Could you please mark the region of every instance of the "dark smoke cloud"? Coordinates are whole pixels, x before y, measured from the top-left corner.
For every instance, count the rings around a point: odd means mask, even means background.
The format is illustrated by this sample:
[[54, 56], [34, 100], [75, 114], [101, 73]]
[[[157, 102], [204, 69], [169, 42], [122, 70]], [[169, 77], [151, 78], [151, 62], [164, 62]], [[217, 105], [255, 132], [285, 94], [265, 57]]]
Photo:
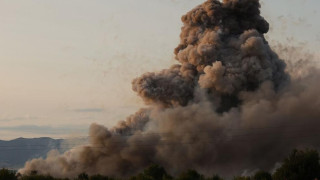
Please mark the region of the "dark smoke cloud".
[[[192, 168], [206, 174], [219, 173], [223, 175], [229, 175], [238, 174], [245, 170], [263, 169], [268, 170], [279, 160], [293, 148], [300, 147], [316, 147], [320, 141], [316, 137], [317, 128], [320, 124], [320, 98], [318, 94], [320, 73], [316, 66], [310, 66], [309, 56], [298, 55], [303, 59], [285, 57], [288, 65], [271, 49], [264, 36], [268, 31], [269, 25], [260, 14], [260, 5], [258, 0], [226, 0], [222, 2], [215, 0], [209, 0], [182, 16], [183, 25], [181, 35], [181, 42], [175, 50], [176, 58], [180, 64], [156, 73], [147, 73], [132, 81], [133, 90], [149, 105], [149, 109], [142, 109], [122, 122], [112, 129], [95, 124], [90, 126], [90, 145], [73, 149], [63, 154], [51, 152], [46, 159], [35, 159], [27, 162], [24, 168], [19, 171], [23, 174], [29, 174], [33, 169], [42, 174], [49, 174], [59, 177], [73, 177], [82, 172], [115, 176], [128, 176], [138, 172], [152, 163], [160, 164], [173, 174]], [[286, 49], [289, 54], [297, 50]]]
[[133, 90], [137, 92], [143, 99], [147, 104], [157, 104], [165, 106], [182, 105], [186, 105], [191, 98], [192, 100], [195, 83], [194, 85], [194, 75], [195, 73], [193, 69], [187, 67], [183, 67], [179, 65], [174, 65], [169, 69], [165, 69], [158, 73], [147, 73], [143, 75], [139, 78], [133, 80], [132, 85], [133, 83]]
[[135, 113], [135, 114], [130, 116], [124, 121], [120, 121], [117, 126], [115, 126], [112, 130], [115, 134], [124, 135], [130, 135], [138, 131], [143, 131], [145, 124], [148, 123], [150, 118], [149, 117], [151, 109], [140, 109], [140, 110]]

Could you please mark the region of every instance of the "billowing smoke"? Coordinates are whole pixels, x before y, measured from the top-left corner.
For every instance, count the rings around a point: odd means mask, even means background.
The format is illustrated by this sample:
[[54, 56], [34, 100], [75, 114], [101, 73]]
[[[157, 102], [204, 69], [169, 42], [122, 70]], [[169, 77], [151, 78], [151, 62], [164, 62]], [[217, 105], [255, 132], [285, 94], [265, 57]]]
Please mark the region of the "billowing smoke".
[[176, 174], [187, 169], [195, 169], [202, 173], [210, 175], [217, 173], [224, 175], [238, 174], [245, 170], [251, 170], [260, 169], [269, 170], [293, 148], [306, 147], [318, 147], [317, 128], [320, 124], [320, 106], [319, 85], [320, 71], [314, 66], [308, 66], [309, 60], [288, 60], [288, 67], [270, 47], [264, 36], [268, 31], [269, 25], [260, 14], [260, 7], [259, 0], [209, 0], [195, 8], [182, 17], [183, 24], [180, 43], [175, 50], [176, 60], [180, 63], [159, 72], [149, 72], [132, 81], [133, 89], [145, 102], [149, 107], [139, 111], [111, 129], [93, 123], [90, 128], [90, 145], [76, 148], [62, 154], [51, 152], [46, 159], [35, 159], [27, 162], [24, 168], [19, 171], [23, 174], [29, 174], [33, 169], [42, 174], [49, 174], [59, 177], [73, 177], [83, 172], [90, 174], [99, 174], [124, 177], [134, 174], [153, 163], [163, 165], [171, 174]]

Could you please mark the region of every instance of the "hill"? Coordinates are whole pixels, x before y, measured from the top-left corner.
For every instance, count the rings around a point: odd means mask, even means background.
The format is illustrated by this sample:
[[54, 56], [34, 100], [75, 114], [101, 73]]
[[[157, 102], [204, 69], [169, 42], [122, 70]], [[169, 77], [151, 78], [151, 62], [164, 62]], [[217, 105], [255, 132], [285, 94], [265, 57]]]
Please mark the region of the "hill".
[[31, 138], [33, 139], [20, 138], [8, 141], [6, 141], [0, 140], [0, 168], [4, 167], [7, 168], [16, 169], [22, 167], [26, 161], [34, 158], [45, 157], [47, 153], [51, 150], [56, 149], [60, 151], [61, 152], [65, 150], [67, 150], [62, 148], [63, 139], [55, 139], [44, 137], [42, 138]]

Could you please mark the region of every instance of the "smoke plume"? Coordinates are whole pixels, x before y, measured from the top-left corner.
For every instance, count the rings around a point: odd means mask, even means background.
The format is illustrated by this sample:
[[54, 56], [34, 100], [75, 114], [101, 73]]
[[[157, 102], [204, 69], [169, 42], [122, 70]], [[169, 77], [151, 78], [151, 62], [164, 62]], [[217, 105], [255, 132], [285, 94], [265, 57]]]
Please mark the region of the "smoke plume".
[[136, 173], [153, 163], [162, 165], [174, 175], [188, 169], [195, 169], [202, 173], [210, 175], [217, 172], [223, 175], [238, 174], [245, 170], [263, 169], [268, 171], [293, 148], [306, 147], [318, 147], [317, 128], [320, 124], [320, 106], [319, 85], [320, 72], [316, 66], [310, 66], [310, 56], [301, 57], [305, 59], [286, 59], [286, 64], [270, 47], [264, 36], [268, 31], [270, 25], [260, 14], [260, 5], [259, 0], [208, 0], [182, 17], [183, 25], [180, 37], [180, 43], [174, 52], [176, 59], [179, 63], [159, 72], [149, 72], [133, 80], [132, 85], [133, 89], [147, 104], [149, 108], [140, 110], [135, 114], [130, 116], [115, 127], [111, 129], [93, 123], [90, 128], [90, 145], [76, 148], [62, 154], [51, 152], [46, 159], [34, 159], [26, 163], [24, 168], [20, 169], [20, 173], [27, 174], [36, 169], [40, 174], [50, 174], [57, 177], [74, 177], [83, 172], [90, 174], [98, 174], [125, 177]]

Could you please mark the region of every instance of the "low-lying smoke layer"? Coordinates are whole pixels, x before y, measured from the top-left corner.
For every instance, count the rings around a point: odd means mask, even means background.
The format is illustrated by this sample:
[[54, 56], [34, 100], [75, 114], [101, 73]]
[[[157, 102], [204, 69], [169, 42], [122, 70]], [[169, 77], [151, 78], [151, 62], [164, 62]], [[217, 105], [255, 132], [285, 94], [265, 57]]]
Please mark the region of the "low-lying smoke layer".
[[316, 137], [317, 128], [320, 124], [320, 98], [318, 94], [319, 86], [320, 71], [314, 67], [298, 65], [307, 61], [290, 61], [289, 67], [285, 70], [286, 65], [270, 47], [264, 36], [268, 31], [269, 25], [260, 14], [260, 5], [259, 0], [209, 0], [182, 16], [183, 25], [179, 44], [175, 51], [176, 59], [180, 63], [159, 72], [146, 73], [132, 81], [133, 90], [149, 105], [149, 109], [142, 109], [112, 129], [95, 124], [90, 126], [90, 145], [73, 149], [63, 154], [51, 152], [46, 159], [35, 159], [28, 162], [19, 172], [25, 175], [36, 169], [40, 174], [49, 174], [59, 177], [73, 177], [83, 172], [90, 174], [100, 174], [112, 176], [127, 176], [138, 172], [147, 166], [154, 163], [162, 165], [173, 174], [189, 169], [195, 169], [205, 174], [219, 173], [224, 174], [235, 174], [245, 170], [263, 169], [268, 170], [294, 147], [316, 146], [320, 141]]

